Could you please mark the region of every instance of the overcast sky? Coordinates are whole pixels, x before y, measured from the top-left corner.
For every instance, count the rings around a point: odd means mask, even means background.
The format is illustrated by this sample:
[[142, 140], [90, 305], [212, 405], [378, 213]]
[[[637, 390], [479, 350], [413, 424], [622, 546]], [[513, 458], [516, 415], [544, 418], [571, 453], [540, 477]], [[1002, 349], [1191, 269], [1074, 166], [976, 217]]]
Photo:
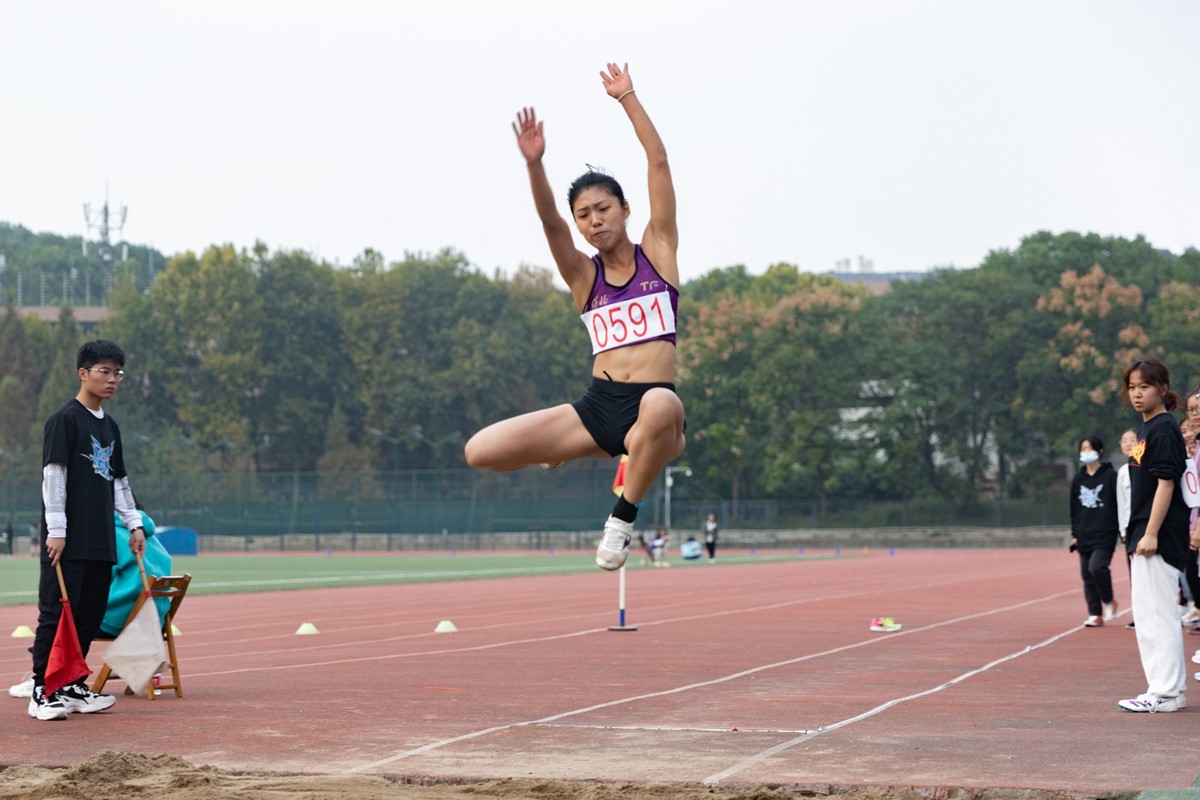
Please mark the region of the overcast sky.
[[1145, 237], [1176, 254], [1200, 243], [1200, 5], [1193, 0], [857, 0], [738, 2], [649, 0], [584, 3], [472, 0], [299, 2], [295, 0], [54, 2], [3, 0], [0, 14], [0, 220], [65, 235], [84, 234], [83, 202], [129, 206], [123, 238], [171, 253], [222, 243], [304, 249], [345, 265], [368, 246], [392, 259], [453, 246], [484, 271], [551, 264], [510, 125], [518, 108], [532, 103], [545, 121], [548, 175], [559, 198], [587, 164], [602, 166], [625, 185], [636, 239], [646, 222], [644, 157], [624, 114], [604, 92], [598, 73], [607, 61], [628, 62], [635, 88], [667, 144], [678, 190], [682, 279], [738, 263], [757, 274], [781, 261], [815, 272], [833, 271], [839, 259], [867, 257], [878, 272], [976, 266], [990, 249], [1015, 247], [1023, 236], [1042, 229]]

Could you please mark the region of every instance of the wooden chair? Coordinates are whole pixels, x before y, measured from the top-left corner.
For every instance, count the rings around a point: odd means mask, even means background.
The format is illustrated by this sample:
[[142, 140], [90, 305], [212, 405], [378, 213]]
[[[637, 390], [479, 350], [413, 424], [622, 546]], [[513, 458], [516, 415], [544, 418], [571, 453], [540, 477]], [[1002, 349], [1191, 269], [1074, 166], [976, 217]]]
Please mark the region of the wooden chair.
[[[146, 689], [148, 699], [154, 700], [156, 690], [174, 689], [176, 697], [182, 697], [182, 684], [174, 640], [173, 620], [184, 597], [191, 579], [190, 573], [179, 576], [167, 576], [154, 578], [151, 584], [150, 595], [155, 598], [169, 598], [170, 605], [163, 617], [162, 635], [165, 642], [168, 659], [166, 665], [170, 678], [166, 678], [167, 672], [162, 673], [158, 684], [148, 683]], [[104, 664], [98, 673], [91, 690], [99, 693], [111, 676], [115, 677], [109, 664]], [[135, 603], [126, 621], [126, 626], [135, 617], [147, 599], [144, 591]], [[125, 693], [131, 695], [135, 693], [127, 685]]]

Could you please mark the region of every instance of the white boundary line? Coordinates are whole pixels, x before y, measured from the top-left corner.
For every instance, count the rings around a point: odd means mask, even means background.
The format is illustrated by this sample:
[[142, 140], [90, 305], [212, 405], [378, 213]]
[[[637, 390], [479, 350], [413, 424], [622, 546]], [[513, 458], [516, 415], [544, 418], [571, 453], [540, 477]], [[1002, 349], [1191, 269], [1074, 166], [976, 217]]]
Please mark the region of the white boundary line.
[[795, 738], [770, 747], [724, 770], [702, 779], [704, 784], [714, 785], [735, 774], [743, 771], [779, 753], [819, 736], [874, 716], [898, 704], [917, 699], [939, 692], [998, 666], [1054, 643], [1067, 636], [1081, 631], [1083, 626], [1076, 626], [1034, 645], [1028, 646], [1022, 650], [1011, 653], [926, 690], [888, 701], [865, 712], [803, 734]]
[[[559, 713], [538, 719], [500, 725], [437, 741], [356, 767], [344, 770], [343, 774], [352, 774], [384, 766], [460, 742], [519, 727], [543, 726], [565, 718], [638, 701], [671, 695], [737, 680], [754, 674], [872, 645], [894, 638], [986, 617], [1035, 605], [1066, 596], [1076, 595], [1078, 590], [1072, 589], [1019, 603], [950, 619], [882, 637], [876, 637], [783, 661], [763, 665], [716, 678], [660, 691], [632, 696]], [[1048, 640], [997, 660], [920, 693], [893, 700], [863, 714], [820, 728], [814, 733], [804, 735], [772, 747], [724, 771], [705, 778], [705, 783], [713, 783], [827, 730], [833, 730], [878, 713], [900, 702], [940, 691], [994, 666], [1040, 648], [1082, 628], [1077, 626]], [[547, 640], [565, 637], [555, 636], [542, 639]]]
[[[410, 652], [267, 666], [189, 673], [189, 677], [193, 678], [262, 672], [282, 671], [343, 664], [385, 661], [454, 653], [476, 652], [506, 647], [566, 639], [607, 632], [606, 626], [537, 637], [514, 639], [472, 646], [448, 647]], [[767, 611], [819, 602], [825, 602], [876, 593], [876, 587], [868, 582], [863, 588], [852, 591], [797, 599], [762, 605], [671, 617], [639, 623], [640, 627], [649, 628], [655, 626]], [[237, 653], [226, 652], [213, 656], [225, 660], [243, 655], [287, 654], [304, 650], [337, 649], [361, 649], [362, 641], [354, 640], [331, 645], [317, 644], [302, 648], [282, 648], [274, 650], [263, 650], [259, 648]], [[431, 633], [420, 633], [377, 639], [372, 643], [382, 643], [436, 635]], [[909, 590], [922, 590], [950, 583], [958, 583], [961, 579], [948, 579], [944, 581], [908, 587]], [[501, 623], [487, 627], [496, 628], [530, 624], [528, 620], [516, 623]], [[873, 638], [866, 642], [846, 647], [857, 647], [877, 640]], [[926, 630], [949, 621], [913, 630]], [[784, 665], [792, 662], [781, 662], [767, 667]], [[737, 673], [734, 678], [750, 673]], [[906, 631], [891, 636], [912, 632]]]

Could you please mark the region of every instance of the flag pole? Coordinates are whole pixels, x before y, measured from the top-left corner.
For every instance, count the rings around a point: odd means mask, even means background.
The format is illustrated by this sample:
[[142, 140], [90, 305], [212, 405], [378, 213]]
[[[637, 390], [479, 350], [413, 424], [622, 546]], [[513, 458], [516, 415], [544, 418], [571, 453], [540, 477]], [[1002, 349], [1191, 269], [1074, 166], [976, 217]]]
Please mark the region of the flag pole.
[[144, 565], [143, 555], [140, 553], [135, 553], [143, 585], [145, 592], [149, 595], [151, 591], [151, 585], [146, 571]]
[[56, 572], [62, 599], [67, 600], [68, 596], [67, 590], [64, 579], [60, 562], [56, 562], [55, 565]]

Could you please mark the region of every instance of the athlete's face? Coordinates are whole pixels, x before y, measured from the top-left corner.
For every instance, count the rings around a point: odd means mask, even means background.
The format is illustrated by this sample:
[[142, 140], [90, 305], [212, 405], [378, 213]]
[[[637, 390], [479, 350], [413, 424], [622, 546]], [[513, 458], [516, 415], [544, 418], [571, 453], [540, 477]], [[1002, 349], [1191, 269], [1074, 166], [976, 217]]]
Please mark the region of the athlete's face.
[[1128, 385], [1129, 400], [1134, 410], [1142, 414], [1144, 419], [1149, 419], [1164, 410], [1163, 391], [1156, 385], [1151, 383], [1144, 378], [1139, 370], [1129, 374]]
[[629, 213], [628, 205], [622, 206], [614, 194], [599, 187], [590, 187], [581, 191], [576, 198], [572, 211], [577, 227], [589, 243], [599, 251], [609, 250], [617, 243], [626, 238], [625, 223]]
[[1136, 433], [1132, 431], [1125, 431], [1120, 438], [1120, 449], [1124, 456], [1128, 457], [1137, 441]]

